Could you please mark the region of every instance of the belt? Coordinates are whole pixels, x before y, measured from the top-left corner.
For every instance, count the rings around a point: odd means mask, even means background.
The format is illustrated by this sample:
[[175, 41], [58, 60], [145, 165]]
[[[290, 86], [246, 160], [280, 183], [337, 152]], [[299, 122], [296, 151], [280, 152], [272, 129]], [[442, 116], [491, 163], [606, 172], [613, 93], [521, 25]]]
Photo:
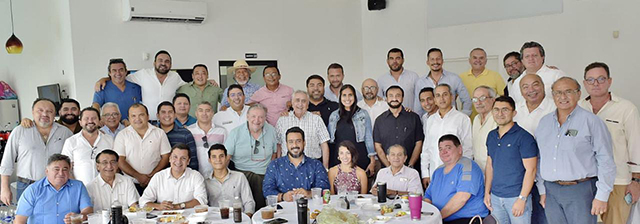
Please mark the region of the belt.
[[568, 181], [555, 181], [552, 183], [560, 184], [558, 185], [566, 186], [577, 185], [579, 183], [587, 181], [593, 179], [597, 178], [595, 177], [589, 177], [585, 178], [576, 180]]
[[31, 184], [35, 182], [34, 180], [26, 179], [28, 178], [17, 177], [17, 180], [20, 182], [27, 184]]

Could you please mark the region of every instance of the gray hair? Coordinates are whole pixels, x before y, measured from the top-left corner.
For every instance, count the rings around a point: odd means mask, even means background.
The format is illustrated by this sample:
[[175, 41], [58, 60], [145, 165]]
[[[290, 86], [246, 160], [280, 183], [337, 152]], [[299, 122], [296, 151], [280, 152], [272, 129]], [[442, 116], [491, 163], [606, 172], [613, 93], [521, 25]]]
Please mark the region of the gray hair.
[[115, 107], [118, 112], [120, 111], [118, 104], [112, 102], [108, 102], [104, 104], [103, 105], [101, 108], [101, 113], [104, 113], [102, 112], [106, 109], [104, 108], [111, 107]]
[[476, 87], [473, 92], [477, 91], [479, 89], [484, 89], [488, 91], [489, 92], [489, 96], [492, 98], [496, 98], [496, 91], [492, 88], [485, 85], [481, 85], [477, 87]]
[[407, 156], [407, 152], [406, 147], [405, 149], [402, 145], [398, 144], [394, 144], [387, 148], [386, 153], [386, 155], [389, 155], [391, 148], [399, 148], [403, 149], [403, 152], [405, 156]]
[[257, 103], [252, 105], [251, 105], [248, 110], [247, 113], [252, 110], [255, 109], [262, 109], [264, 112], [266, 116], [267, 112], [268, 112], [266, 107], [259, 103]]
[[297, 90], [292, 94], [292, 98], [295, 97], [296, 94], [303, 94], [307, 96], [307, 98], [309, 98], [309, 94], [305, 91], [301, 90]]
[[47, 165], [48, 166], [55, 162], [61, 161], [65, 161], [70, 167], [71, 163], [70, 159], [68, 156], [57, 153], [52, 155], [51, 155], [48, 160]]
[[474, 51], [479, 50], [483, 52], [486, 58], [487, 54], [486, 52], [483, 48], [477, 47], [473, 49], [472, 49], [469, 54], [471, 58], [471, 53]]
[[558, 79], [553, 83], [551, 88], [553, 89], [556, 84], [561, 81], [568, 80], [572, 81], [577, 86], [577, 90], [579, 91], [581, 90], [581, 86], [577, 80], [571, 77], [565, 76], [562, 77]]
[[[447, 87], [451, 95], [452, 93], [453, 95], [453, 91], [450, 85], [445, 83], [441, 83], [437, 85], [436, 88], [439, 87]], [[435, 89], [434, 87], [434, 91], [435, 93]]]

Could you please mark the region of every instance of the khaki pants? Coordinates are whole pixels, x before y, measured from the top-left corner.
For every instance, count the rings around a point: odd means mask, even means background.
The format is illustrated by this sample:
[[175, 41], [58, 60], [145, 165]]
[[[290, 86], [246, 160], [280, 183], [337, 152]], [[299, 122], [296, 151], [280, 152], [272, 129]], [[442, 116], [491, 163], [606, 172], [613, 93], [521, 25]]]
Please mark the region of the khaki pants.
[[622, 224], [626, 223], [630, 213], [631, 205], [627, 204], [624, 199], [627, 185], [614, 185], [613, 191], [610, 194], [607, 205], [607, 211], [602, 215], [602, 219], [604, 224], [617, 224], [621, 223]]

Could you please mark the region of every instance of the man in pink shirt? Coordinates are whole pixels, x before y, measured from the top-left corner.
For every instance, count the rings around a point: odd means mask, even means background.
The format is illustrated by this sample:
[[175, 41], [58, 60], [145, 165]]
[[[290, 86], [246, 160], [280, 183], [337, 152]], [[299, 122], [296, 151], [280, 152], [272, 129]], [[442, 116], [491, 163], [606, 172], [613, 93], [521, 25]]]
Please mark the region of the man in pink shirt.
[[267, 122], [273, 126], [276, 126], [277, 121], [283, 111], [287, 111], [291, 106], [291, 98], [294, 90], [290, 87], [280, 83], [281, 76], [278, 68], [274, 66], [267, 66], [263, 71], [263, 76], [265, 85], [255, 92], [251, 97], [249, 103], [250, 104], [261, 103], [267, 110]]

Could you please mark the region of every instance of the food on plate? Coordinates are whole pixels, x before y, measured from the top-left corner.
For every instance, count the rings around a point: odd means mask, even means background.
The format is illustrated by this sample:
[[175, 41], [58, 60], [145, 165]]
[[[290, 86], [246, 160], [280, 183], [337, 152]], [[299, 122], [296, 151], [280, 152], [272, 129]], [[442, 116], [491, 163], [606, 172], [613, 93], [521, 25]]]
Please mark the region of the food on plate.
[[139, 208], [136, 206], [130, 206], [128, 209], [128, 211], [132, 213], [137, 212]]
[[338, 211], [331, 207], [326, 207], [321, 210], [319, 215], [316, 217], [316, 221], [320, 224], [333, 224], [337, 223], [342, 224], [357, 224], [358, 220], [357, 216], [346, 211]]
[[165, 211], [161, 213], [163, 214], [161, 215], [180, 215], [181, 213], [182, 212], [172, 211]]
[[394, 208], [391, 206], [386, 205], [382, 205], [380, 211], [381, 215], [383, 215], [387, 213], [392, 213]]
[[162, 217], [158, 219], [158, 222], [163, 223], [172, 223], [178, 222], [185, 221], [185, 217], [179, 214], [175, 216], [168, 216]]
[[310, 219], [316, 219], [316, 217], [322, 212], [316, 209], [310, 214]]
[[396, 217], [402, 217], [408, 214], [404, 211], [400, 211], [396, 213], [395, 216]]

